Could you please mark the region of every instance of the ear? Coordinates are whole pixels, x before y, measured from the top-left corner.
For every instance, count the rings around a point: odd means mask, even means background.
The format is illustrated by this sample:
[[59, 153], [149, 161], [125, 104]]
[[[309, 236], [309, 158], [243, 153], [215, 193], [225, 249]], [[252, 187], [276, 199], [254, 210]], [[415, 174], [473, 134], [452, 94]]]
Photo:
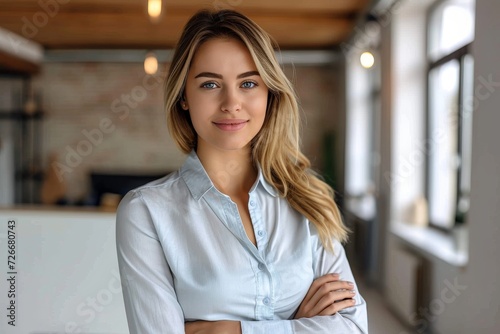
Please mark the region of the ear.
[[185, 98], [185, 96], [182, 96], [180, 100], [180, 103], [183, 110], [188, 110], [189, 108], [189, 106]]

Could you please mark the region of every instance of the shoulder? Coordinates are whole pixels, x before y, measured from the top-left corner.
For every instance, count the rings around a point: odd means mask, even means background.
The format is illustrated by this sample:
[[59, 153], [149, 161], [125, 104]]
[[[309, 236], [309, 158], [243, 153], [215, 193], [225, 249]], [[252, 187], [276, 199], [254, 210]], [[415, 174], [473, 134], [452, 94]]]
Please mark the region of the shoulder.
[[132, 194], [137, 194], [143, 197], [155, 196], [160, 194], [166, 196], [171, 194], [178, 190], [186, 188], [185, 182], [181, 176], [179, 171], [176, 171], [163, 177], [131, 190]]
[[143, 205], [147, 206], [159, 202], [169, 201], [182, 198], [182, 193], [187, 191], [185, 183], [180, 175], [179, 171], [176, 171], [163, 177], [138, 187], [129, 191], [120, 202], [119, 210], [131, 206]]
[[131, 190], [124, 196], [119, 205], [116, 213], [117, 231], [150, 231], [151, 235], [158, 232], [159, 226], [167, 224], [176, 217], [181, 216], [180, 212], [188, 205], [190, 201], [186, 200], [187, 188], [182, 178], [180, 177], [178, 172], [174, 172], [164, 177]]

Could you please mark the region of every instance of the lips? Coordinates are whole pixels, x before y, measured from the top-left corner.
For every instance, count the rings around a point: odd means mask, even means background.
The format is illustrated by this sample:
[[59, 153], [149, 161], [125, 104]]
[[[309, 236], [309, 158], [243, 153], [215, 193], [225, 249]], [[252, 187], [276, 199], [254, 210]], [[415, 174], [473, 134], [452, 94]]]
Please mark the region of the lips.
[[242, 129], [248, 122], [248, 120], [240, 119], [221, 119], [223, 120], [218, 120], [213, 122], [214, 125], [220, 129], [224, 131], [236, 131]]

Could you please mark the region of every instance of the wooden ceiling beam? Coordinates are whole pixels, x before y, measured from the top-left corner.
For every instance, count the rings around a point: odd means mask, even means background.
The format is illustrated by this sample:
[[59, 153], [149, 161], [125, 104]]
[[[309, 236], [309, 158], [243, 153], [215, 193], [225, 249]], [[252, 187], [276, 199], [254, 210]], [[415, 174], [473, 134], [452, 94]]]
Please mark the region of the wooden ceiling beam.
[[[36, 22], [19, 21], [18, 17], [4, 13], [0, 15], [2, 26], [23, 36], [34, 40], [48, 48], [170, 48], [174, 46], [180, 35], [182, 28], [189, 19], [189, 15], [170, 15], [157, 24], [151, 24], [146, 16], [135, 13], [125, 13], [120, 15], [105, 13], [97, 13], [92, 15], [62, 12], [52, 18], [44, 25], [37, 25]], [[325, 48], [341, 42], [348, 34], [352, 26], [352, 20], [322, 17], [296, 17], [292, 19], [286, 16], [261, 15], [252, 18], [274, 37], [282, 48]], [[22, 17], [29, 17], [30, 12], [22, 12]]]
[[[280, 11], [284, 13], [291, 11], [310, 12], [347, 12], [358, 11], [365, 7], [369, 1], [365, 0], [316, 0], [312, 1], [296, 0], [250, 0], [165, 0], [164, 5], [167, 12], [172, 9], [177, 8], [187, 8], [195, 11], [201, 8], [218, 8], [222, 7], [229, 8], [233, 8], [237, 10], [255, 10], [261, 12], [270, 11]], [[76, 12], [81, 10], [99, 12], [110, 10], [115, 11], [127, 11], [130, 9], [142, 9], [146, 12], [146, 0], [58, 0], [54, 0], [58, 3], [59, 11], [65, 11]], [[0, 3], [0, 11], [8, 10], [9, 11], [27, 10], [36, 11], [44, 10], [38, 0], [3, 0]]]
[[170, 48], [174, 47], [183, 27], [191, 15], [200, 8], [222, 6], [239, 10], [253, 19], [276, 39], [281, 48], [292, 49], [328, 48], [339, 44], [348, 37], [355, 21], [356, 14], [367, 4], [369, 0], [317, 0], [313, 1], [291, 0], [166, 0], [166, 13], [159, 24], [151, 24], [146, 13], [146, 0], [53, 0], [52, 4], [61, 2], [57, 8], [43, 8], [37, 0], [1, 0], [0, 5], [0, 26], [39, 43], [49, 49], [102, 48]]

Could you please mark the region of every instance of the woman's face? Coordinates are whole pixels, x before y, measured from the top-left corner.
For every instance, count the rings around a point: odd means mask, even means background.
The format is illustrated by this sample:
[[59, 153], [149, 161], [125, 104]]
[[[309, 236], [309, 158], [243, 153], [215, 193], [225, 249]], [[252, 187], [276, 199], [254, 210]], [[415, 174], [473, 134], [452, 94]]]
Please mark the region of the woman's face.
[[249, 144], [262, 127], [265, 118], [267, 103], [268, 89], [257, 71], [255, 64], [246, 46], [241, 42], [232, 38], [216, 38], [204, 42], [197, 51], [192, 61], [186, 82], [184, 110], [189, 110], [192, 123], [198, 136], [198, 150], [234, 150], [249, 149]]

